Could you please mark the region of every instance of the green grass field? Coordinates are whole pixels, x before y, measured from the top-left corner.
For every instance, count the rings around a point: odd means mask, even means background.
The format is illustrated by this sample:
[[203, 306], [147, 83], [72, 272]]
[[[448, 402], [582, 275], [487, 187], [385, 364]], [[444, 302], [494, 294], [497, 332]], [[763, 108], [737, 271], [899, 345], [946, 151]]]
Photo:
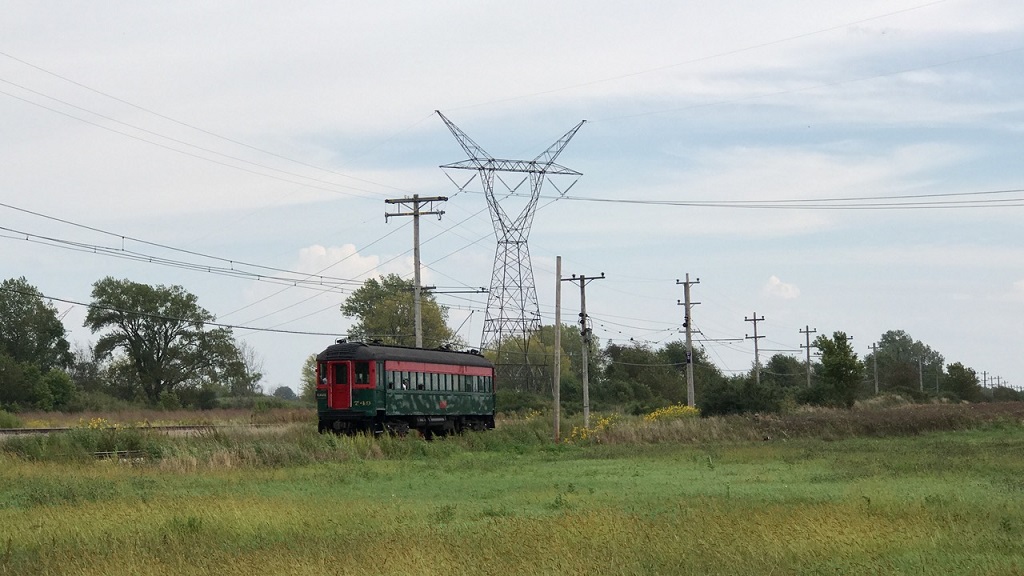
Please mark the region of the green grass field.
[[[974, 429], [880, 438], [750, 440], [733, 437], [710, 441], [604, 442], [551, 446], [539, 422], [512, 422], [492, 432], [430, 442], [413, 439], [320, 436], [306, 424], [293, 424], [274, 431], [213, 433], [194, 438], [148, 438], [129, 431], [81, 431], [77, 440], [10, 439], [0, 446], [0, 574], [425, 574], [1024, 574], [1024, 428], [1013, 422], [986, 424]], [[133, 442], [151, 456], [133, 462], [94, 460], [77, 446], [108, 443]], [[634, 438], [626, 429], [640, 423], [617, 423], [619, 437]], [[692, 426], [722, 426], [702, 419]]]

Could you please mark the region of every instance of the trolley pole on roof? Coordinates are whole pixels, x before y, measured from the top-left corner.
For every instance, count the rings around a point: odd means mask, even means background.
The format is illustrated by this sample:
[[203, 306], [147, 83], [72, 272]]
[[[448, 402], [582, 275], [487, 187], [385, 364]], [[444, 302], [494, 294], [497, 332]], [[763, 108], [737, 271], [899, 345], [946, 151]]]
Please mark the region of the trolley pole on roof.
[[[389, 217], [400, 216], [412, 216], [414, 227], [414, 304], [415, 330], [415, 344], [417, 348], [423, 348], [421, 308], [421, 270], [419, 227], [419, 216], [424, 215], [437, 215], [439, 220], [445, 212], [441, 210], [433, 210], [433, 203], [447, 201], [447, 197], [440, 196], [421, 198], [414, 194], [412, 198], [394, 199], [385, 199], [386, 204], [412, 204], [412, 212], [385, 213], [386, 222]], [[427, 211], [422, 211], [420, 206], [427, 203]]]

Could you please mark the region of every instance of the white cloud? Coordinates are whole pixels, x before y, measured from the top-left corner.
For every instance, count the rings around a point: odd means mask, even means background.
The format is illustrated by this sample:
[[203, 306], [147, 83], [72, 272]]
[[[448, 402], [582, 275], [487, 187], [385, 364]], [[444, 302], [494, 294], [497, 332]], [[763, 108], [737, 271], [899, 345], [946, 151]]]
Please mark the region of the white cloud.
[[763, 290], [766, 295], [787, 300], [796, 298], [800, 296], [800, 289], [795, 285], [782, 282], [778, 277], [773, 275], [769, 279]]

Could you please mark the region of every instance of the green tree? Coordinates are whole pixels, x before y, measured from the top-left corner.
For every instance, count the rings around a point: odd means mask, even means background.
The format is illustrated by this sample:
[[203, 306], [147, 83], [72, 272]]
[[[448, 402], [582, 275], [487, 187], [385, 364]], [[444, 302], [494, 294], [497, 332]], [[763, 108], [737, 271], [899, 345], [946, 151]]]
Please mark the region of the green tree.
[[[727, 379], [720, 370], [710, 359], [706, 351], [702, 348], [698, 348], [693, 351], [692, 357], [695, 398], [695, 403], [700, 405], [702, 399], [712, 390], [719, 388]], [[674, 341], [666, 344], [658, 353], [658, 357], [665, 363], [670, 364], [680, 373], [683, 399], [686, 399], [685, 381], [687, 353], [685, 343], [681, 341]]]
[[821, 353], [821, 369], [818, 383], [809, 390], [802, 391], [800, 398], [811, 403], [851, 408], [856, 400], [864, 372], [864, 366], [858, 359], [845, 333], [837, 330], [830, 339], [827, 335], [818, 335], [813, 344]]
[[[380, 342], [385, 344], [415, 346], [414, 286], [412, 280], [405, 280], [395, 273], [377, 279], [369, 279], [349, 296], [341, 307], [341, 312], [347, 317], [357, 319], [349, 331], [349, 338]], [[422, 293], [421, 298], [421, 319], [423, 344], [424, 348], [437, 348], [445, 345], [462, 346], [456, 335], [446, 324], [448, 309], [439, 305], [432, 294]]]
[[0, 352], [4, 353], [17, 362], [32, 364], [44, 372], [54, 368], [64, 368], [72, 364], [72, 356], [64, 327], [53, 305], [45, 301], [38, 290], [22, 278], [4, 280], [0, 287]]
[[776, 387], [783, 390], [793, 390], [807, 387], [807, 369], [804, 362], [786, 354], [778, 353], [771, 357], [761, 372], [761, 379], [763, 384]]
[[220, 359], [219, 365], [214, 366], [213, 372], [210, 376], [210, 381], [218, 381], [222, 383], [226, 393], [232, 396], [250, 396], [257, 395], [260, 390], [260, 383], [263, 377], [263, 362], [254, 348], [245, 341], [240, 341], [236, 343], [229, 339], [218, 342], [224, 348], [216, 357]]
[[215, 320], [211, 314], [198, 305], [196, 297], [179, 286], [154, 286], [108, 277], [94, 283], [92, 293], [93, 301], [84, 324], [94, 332], [106, 331], [95, 344], [94, 352], [97, 358], [107, 358], [119, 349], [130, 363], [144, 398], [153, 405], [168, 400], [178, 387], [197, 387], [220, 376], [225, 366], [238, 357], [238, 351], [233, 341], [230, 330], [221, 328], [206, 329], [206, 323]]
[[697, 404], [704, 416], [748, 413], [755, 412], [780, 412], [783, 395], [780, 388], [762, 383], [758, 384], [752, 370], [749, 374], [723, 378], [715, 385], [707, 389], [698, 399]]
[[916, 398], [920, 397], [920, 385], [921, 372], [928, 374], [942, 374], [944, 360], [941, 354], [919, 341], [915, 341], [909, 334], [901, 330], [889, 330], [880, 337], [876, 351], [865, 357], [865, 365], [873, 367], [876, 359], [880, 388]]
[[301, 369], [300, 382], [300, 398], [304, 401], [310, 403], [314, 403], [317, 383], [316, 378], [316, 360], [317, 354], [314, 353], [309, 355], [304, 362]]
[[991, 400], [995, 402], [1016, 402], [1024, 399], [1024, 395], [1017, 391], [1008, 387], [1002, 386], [996, 386], [991, 389]]
[[679, 349], [674, 347], [669, 351], [655, 349], [645, 343], [633, 342], [628, 346], [609, 344], [604, 351], [606, 362], [603, 378], [598, 390], [605, 401], [623, 404], [634, 403], [633, 412], [644, 412], [657, 407], [686, 401], [687, 395], [685, 373], [685, 350], [682, 350], [683, 357], [678, 357]]
[[[550, 398], [555, 353], [554, 340], [555, 333], [553, 325], [546, 325], [526, 336], [514, 336], [505, 338], [493, 348], [483, 351], [484, 356], [496, 365], [501, 386], [499, 390], [512, 391], [529, 396], [538, 395]], [[568, 325], [562, 325], [561, 338], [560, 395], [563, 401], [570, 402], [581, 399], [580, 377], [582, 366], [582, 339], [578, 330]], [[590, 351], [591, 379], [595, 373], [594, 366], [596, 347], [592, 344]]]
[[948, 373], [946, 380], [946, 386], [956, 399], [972, 402], [978, 402], [983, 400], [984, 396], [976, 372], [971, 368], [966, 367], [961, 363], [957, 362], [949, 365], [947, 369]]
[[297, 397], [294, 391], [290, 387], [286, 386], [280, 386], [274, 390], [273, 395], [274, 397], [285, 400], [295, 400]]

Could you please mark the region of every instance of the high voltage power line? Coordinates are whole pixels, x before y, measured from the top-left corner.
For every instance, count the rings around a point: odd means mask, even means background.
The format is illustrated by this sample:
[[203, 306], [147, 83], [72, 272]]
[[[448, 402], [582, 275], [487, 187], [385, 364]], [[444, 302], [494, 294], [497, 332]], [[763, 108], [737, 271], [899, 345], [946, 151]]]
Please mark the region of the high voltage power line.
[[[33, 238], [40, 242], [49, 245], [171, 266], [228, 275], [276, 280], [321, 286], [357, 286], [363, 284], [357, 280], [313, 274], [257, 264], [240, 260], [226, 258], [146, 240], [109, 231], [0, 202], [2, 207], [115, 238], [123, 243], [120, 248], [67, 240], [4, 227], [0, 229], [16, 234], [7, 238], [19, 240], [29, 240]], [[125, 240], [131, 242], [220, 262], [222, 265], [203, 264], [171, 259], [129, 250], [124, 245]], [[235, 266], [276, 273], [290, 274], [302, 278], [279, 278], [266, 274], [236, 269]]]
[[[557, 197], [541, 196], [548, 199], [582, 202], [704, 208], [825, 210], [921, 209], [948, 208], [999, 208], [1024, 206], [1024, 187], [998, 190], [934, 193], [905, 195], [822, 198], [762, 200], [663, 200], [624, 198], [601, 198], [566, 195]], [[1011, 198], [973, 199], [980, 196], [1011, 195], [1019, 195]], [[940, 198], [969, 198], [965, 200], [936, 200]], [[515, 196], [526, 197], [522, 193]], [[480, 192], [467, 191], [476, 194]]]
[[[248, 149], [299, 165], [364, 183], [399, 191], [407, 191], [400, 188], [357, 177], [302, 161], [243, 142], [168, 116], [84, 84], [7, 53], [0, 51], [0, 55], [81, 88], [144, 112], [187, 128]], [[6, 83], [72, 107], [148, 133], [172, 140], [172, 138], [107, 117], [76, 105], [65, 102], [40, 92], [0, 79]], [[39, 105], [32, 102], [3, 92], [5, 94], [34, 105]], [[360, 191], [369, 191], [362, 189], [337, 184], [341, 186]], [[41, 106], [52, 111], [63, 114], [64, 113]], [[180, 142], [189, 146], [200, 148], [191, 144]], [[271, 170], [276, 170], [269, 167], [258, 165]], [[216, 151], [212, 153], [222, 155]], [[432, 116], [428, 115], [423, 120]], [[309, 177], [298, 175], [304, 178]]]
[[264, 328], [202, 320], [188, 319], [177, 317], [116, 308], [56, 297], [35, 292], [28, 292], [4, 287], [0, 287], [1, 291], [27, 296], [44, 298], [48, 300], [90, 308], [162, 320], [167, 320], [201, 324], [221, 328], [245, 330], [257, 332], [268, 332], [297, 335], [326, 336], [340, 336], [336, 333], [285, 330], [270, 328]]

